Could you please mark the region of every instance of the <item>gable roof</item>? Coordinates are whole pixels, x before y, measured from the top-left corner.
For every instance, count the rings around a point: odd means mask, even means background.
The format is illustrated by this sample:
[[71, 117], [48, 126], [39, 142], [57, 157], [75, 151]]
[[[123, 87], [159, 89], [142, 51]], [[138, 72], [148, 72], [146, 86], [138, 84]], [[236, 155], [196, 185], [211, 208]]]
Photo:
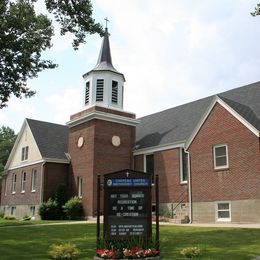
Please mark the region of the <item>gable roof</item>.
[[[205, 98], [166, 110], [140, 118], [141, 123], [137, 126], [136, 137], [136, 151], [149, 149], [155, 146], [160, 146], [183, 142], [184, 143], [191, 135], [203, 116], [210, 106], [215, 96], [210, 96]], [[260, 132], [260, 81], [252, 84], [224, 92], [219, 94], [219, 97], [233, 109], [242, 117], [251, 124]]]
[[67, 125], [62, 125], [46, 122], [30, 119], [26, 119], [29, 126], [35, 139], [36, 143], [43, 158], [52, 159], [63, 159], [68, 160], [66, 153], [68, 153], [68, 139], [69, 129]]

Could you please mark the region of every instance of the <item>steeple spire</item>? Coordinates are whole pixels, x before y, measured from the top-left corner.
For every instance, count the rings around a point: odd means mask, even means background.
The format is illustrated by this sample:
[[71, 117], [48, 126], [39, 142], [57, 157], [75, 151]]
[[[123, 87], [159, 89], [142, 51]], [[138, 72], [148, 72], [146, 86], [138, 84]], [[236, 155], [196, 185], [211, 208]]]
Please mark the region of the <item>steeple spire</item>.
[[105, 28], [105, 33], [101, 47], [97, 63], [94, 69], [92, 70], [107, 70], [111, 71], [118, 72], [114, 67], [112, 63], [111, 53], [110, 49], [109, 36], [108, 30], [109, 29]]

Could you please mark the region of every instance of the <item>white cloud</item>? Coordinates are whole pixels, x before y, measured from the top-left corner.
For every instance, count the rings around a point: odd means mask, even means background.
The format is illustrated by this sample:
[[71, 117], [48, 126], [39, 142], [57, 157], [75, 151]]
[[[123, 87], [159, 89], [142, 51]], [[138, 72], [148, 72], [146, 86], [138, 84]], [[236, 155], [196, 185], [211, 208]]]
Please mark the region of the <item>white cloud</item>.
[[69, 121], [69, 116], [74, 113], [79, 112], [77, 111], [83, 110], [83, 105], [81, 93], [79, 92], [77, 88], [65, 88], [62, 94], [54, 94], [48, 97], [47, 98], [46, 100], [49, 105], [51, 105], [51, 109], [53, 112], [53, 118], [55, 122], [63, 124]]

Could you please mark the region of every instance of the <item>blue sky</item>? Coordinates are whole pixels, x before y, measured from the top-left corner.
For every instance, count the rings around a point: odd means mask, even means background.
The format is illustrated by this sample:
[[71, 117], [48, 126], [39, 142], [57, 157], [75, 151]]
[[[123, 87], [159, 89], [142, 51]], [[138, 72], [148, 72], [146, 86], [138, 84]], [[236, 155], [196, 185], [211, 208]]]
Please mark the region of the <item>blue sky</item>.
[[[260, 50], [259, 46], [260, 38], [260, 16], [254, 18], [250, 15], [259, 0], [202, 0], [198, 1], [186, 0], [93, 0], [94, 16], [98, 22], [105, 24], [104, 18], [108, 17], [110, 21], [108, 25], [113, 63], [114, 67], [126, 76], [124, 107], [126, 111], [134, 112], [139, 117], [192, 101], [207, 96], [255, 82], [260, 80]], [[29, 81], [28, 86], [37, 91], [36, 97], [24, 99], [11, 98], [8, 107], [0, 110], [0, 126], [4, 125], [12, 128], [18, 132], [25, 118], [30, 118], [64, 124], [69, 121], [70, 115], [84, 109], [83, 104], [83, 80], [82, 75], [94, 67], [97, 60], [102, 40], [98, 35], [88, 36], [87, 43], [75, 52], [71, 46], [71, 36], [61, 37], [57, 34], [53, 40], [53, 48], [44, 53], [44, 57], [50, 59], [59, 64], [58, 68], [40, 73], [38, 78]], [[37, 3], [38, 10], [43, 10], [43, 3]]]

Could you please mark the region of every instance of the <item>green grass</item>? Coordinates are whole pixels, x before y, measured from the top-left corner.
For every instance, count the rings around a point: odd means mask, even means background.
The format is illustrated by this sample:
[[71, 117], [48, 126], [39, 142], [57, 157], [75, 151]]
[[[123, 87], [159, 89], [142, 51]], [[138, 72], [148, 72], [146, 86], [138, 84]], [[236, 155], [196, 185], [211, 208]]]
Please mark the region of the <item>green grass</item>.
[[[52, 223], [58, 223], [60, 222], [61, 223], [65, 221], [56, 220], [58, 221], [49, 221], [43, 220], [45, 221], [38, 220], [34, 220], [30, 221], [26, 220], [25, 221], [21, 220], [7, 220], [0, 218], [0, 227], [12, 226], [16, 226], [31, 225], [45, 224]], [[68, 221], [70, 220], [66, 221], [66, 222], [70, 222]]]
[[[198, 246], [202, 251], [202, 256], [198, 259], [224, 259], [233, 260], [251, 259], [260, 255], [260, 229], [246, 229], [224, 228], [209, 228], [170, 226], [160, 226], [160, 238], [161, 254], [164, 259], [181, 259], [180, 251], [185, 247], [189, 247]], [[0, 227], [0, 259], [40, 259], [49, 259], [48, 253], [49, 247], [52, 243], [70, 242], [75, 243], [81, 252], [81, 259], [92, 259], [95, 254], [96, 242], [96, 224], [66, 224], [68, 225], [42, 226], [34, 226]]]

